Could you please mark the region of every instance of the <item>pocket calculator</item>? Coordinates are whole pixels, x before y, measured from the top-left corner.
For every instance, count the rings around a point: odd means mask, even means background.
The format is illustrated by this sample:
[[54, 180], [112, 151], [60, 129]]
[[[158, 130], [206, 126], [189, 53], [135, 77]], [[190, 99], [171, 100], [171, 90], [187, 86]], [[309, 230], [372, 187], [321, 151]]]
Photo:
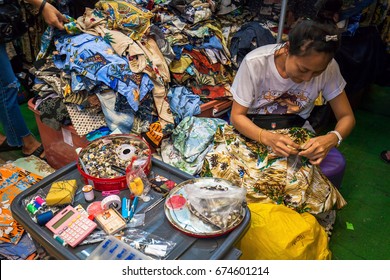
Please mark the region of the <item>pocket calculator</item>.
[[88, 236], [97, 226], [97, 224], [89, 219], [84, 215], [79, 212], [73, 207], [70, 205], [62, 210], [47, 223], [46, 227], [50, 229], [53, 233], [61, 238], [68, 244], [72, 247], [76, 246]]

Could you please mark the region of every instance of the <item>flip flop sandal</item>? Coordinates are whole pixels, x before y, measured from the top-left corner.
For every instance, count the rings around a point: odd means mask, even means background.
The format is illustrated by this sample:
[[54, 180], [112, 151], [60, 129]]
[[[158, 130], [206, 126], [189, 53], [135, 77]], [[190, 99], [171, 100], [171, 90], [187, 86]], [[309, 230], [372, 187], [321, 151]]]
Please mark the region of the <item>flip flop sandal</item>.
[[19, 150], [23, 147], [19, 146], [11, 146], [7, 143], [7, 139], [5, 139], [3, 143], [0, 146], [0, 152], [4, 152], [16, 150]]
[[42, 143], [35, 151], [30, 154], [27, 154], [23, 153], [23, 156], [26, 157], [33, 155], [43, 160], [45, 160], [45, 157], [41, 157], [41, 156], [44, 152], [44, 149]]
[[383, 160], [387, 163], [390, 163], [390, 151], [382, 151], [380, 155]]

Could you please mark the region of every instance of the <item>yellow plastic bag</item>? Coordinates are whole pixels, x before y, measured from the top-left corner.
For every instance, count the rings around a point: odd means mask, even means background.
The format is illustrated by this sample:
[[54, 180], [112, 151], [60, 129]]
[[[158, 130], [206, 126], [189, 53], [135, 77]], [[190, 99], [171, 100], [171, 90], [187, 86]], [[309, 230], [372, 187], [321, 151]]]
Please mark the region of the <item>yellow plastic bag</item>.
[[248, 205], [251, 211], [251, 224], [249, 229], [240, 241], [238, 247], [243, 253], [241, 259], [246, 260], [253, 259], [276, 260], [303, 260], [307, 259], [314, 260], [326, 260], [331, 259], [331, 252], [328, 247], [328, 237], [324, 229], [317, 221], [314, 216], [308, 213], [300, 214], [293, 210], [282, 205], [254, 203]]

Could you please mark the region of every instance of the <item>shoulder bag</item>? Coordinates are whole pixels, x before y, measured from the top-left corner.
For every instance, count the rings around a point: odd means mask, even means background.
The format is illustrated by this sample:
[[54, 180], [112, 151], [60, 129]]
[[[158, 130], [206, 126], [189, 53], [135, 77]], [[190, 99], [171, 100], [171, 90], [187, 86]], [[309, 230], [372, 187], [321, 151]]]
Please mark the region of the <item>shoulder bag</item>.
[[304, 119], [298, 115], [294, 114], [267, 114], [263, 115], [255, 114], [248, 114], [247, 117], [252, 120], [253, 123], [262, 128], [270, 130], [281, 129], [296, 127], [302, 127], [306, 121], [306, 119]]

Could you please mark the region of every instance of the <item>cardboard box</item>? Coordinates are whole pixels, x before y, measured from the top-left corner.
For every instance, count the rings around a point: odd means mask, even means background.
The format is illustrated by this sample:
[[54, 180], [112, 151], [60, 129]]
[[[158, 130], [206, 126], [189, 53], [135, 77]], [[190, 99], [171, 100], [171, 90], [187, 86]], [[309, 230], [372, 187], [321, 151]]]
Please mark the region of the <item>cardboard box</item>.
[[75, 130], [73, 126], [63, 126], [60, 130], [56, 130], [50, 127], [45, 124], [40, 120], [39, 111], [35, 110], [31, 98], [28, 103], [28, 108], [34, 112], [36, 121], [40, 135], [43, 146], [44, 147], [47, 161], [50, 166], [56, 169], [58, 169], [76, 160], [77, 160], [77, 156], [76, 149], [80, 147], [83, 148], [87, 146], [89, 142], [85, 136], [79, 136]]

